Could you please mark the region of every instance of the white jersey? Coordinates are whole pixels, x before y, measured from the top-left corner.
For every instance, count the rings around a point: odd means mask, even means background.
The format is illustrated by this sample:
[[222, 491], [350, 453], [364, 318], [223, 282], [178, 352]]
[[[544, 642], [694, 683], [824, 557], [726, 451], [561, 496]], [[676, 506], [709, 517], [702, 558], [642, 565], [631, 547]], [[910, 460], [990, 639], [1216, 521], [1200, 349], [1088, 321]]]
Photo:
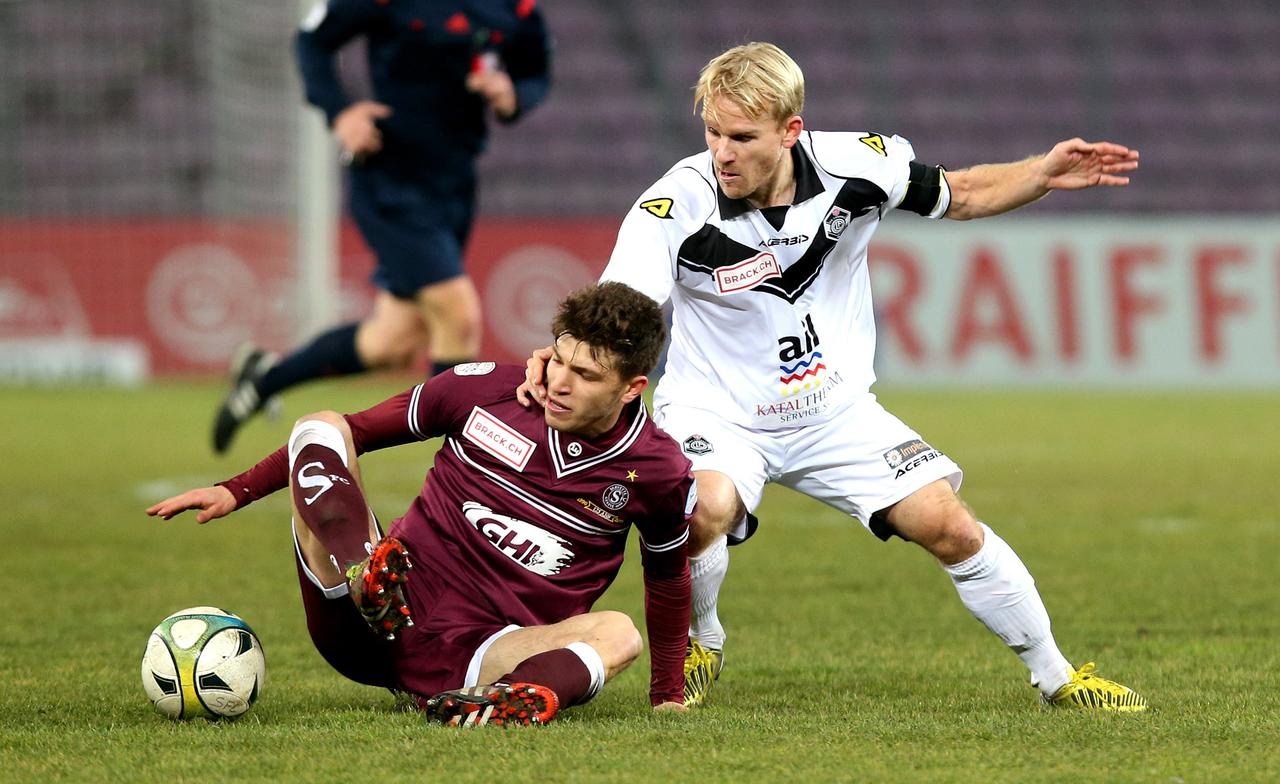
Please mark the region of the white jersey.
[[937, 219], [950, 205], [944, 177], [933, 190], [920, 187], [922, 168], [905, 138], [862, 132], [804, 132], [792, 151], [797, 191], [779, 229], [747, 201], [729, 199], [718, 188], [709, 151], [682, 160], [643, 194], [625, 220], [602, 280], [623, 281], [661, 303], [674, 302], [672, 340], [665, 373], [655, 392], [655, 409], [670, 401], [711, 411], [729, 422], [753, 429], [772, 430], [823, 423], [846, 403], [866, 392], [874, 381], [873, 361], [876, 335], [866, 258], [869, 241], [886, 208], [903, 207]]

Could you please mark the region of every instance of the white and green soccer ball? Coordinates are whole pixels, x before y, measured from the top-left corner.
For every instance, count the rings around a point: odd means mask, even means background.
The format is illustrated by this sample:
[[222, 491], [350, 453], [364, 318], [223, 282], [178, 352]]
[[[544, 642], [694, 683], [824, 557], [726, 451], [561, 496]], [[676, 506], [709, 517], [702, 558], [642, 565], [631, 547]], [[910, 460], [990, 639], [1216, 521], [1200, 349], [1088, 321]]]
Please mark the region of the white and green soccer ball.
[[141, 677], [146, 694], [158, 712], [174, 721], [199, 717], [210, 719], [235, 718], [245, 713], [259, 696], [265, 677], [265, 659], [261, 644], [253, 630], [237, 615], [212, 606], [196, 606], [171, 614], [152, 631], [142, 658]]

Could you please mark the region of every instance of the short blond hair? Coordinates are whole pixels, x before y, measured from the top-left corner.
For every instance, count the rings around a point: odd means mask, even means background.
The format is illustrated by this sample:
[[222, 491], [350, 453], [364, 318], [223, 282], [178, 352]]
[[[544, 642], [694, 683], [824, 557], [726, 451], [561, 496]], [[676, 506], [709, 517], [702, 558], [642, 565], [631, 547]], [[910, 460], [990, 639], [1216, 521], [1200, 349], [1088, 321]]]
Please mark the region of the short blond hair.
[[707, 117], [709, 108], [723, 97], [741, 108], [746, 115], [754, 118], [771, 117], [781, 124], [790, 117], [802, 113], [804, 104], [804, 76], [798, 65], [780, 47], [764, 42], [752, 42], [731, 48], [710, 61], [701, 71], [694, 93], [694, 112]]

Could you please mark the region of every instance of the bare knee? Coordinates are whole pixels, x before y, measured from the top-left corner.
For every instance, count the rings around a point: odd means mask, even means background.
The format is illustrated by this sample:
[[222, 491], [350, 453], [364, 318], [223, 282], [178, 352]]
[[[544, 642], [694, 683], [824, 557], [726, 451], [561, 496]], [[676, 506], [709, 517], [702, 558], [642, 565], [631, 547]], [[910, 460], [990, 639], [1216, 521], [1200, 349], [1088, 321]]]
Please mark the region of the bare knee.
[[335, 411], [327, 410], [308, 414], [297, 419], [294, 424], [295, 429], [303, 426], [308, 422], [319, 421], [336, 427], [345, 440], [350, 441], [352, 436], [349, 426], [344, 416]]
[[909, 528], [898, 527], [898, 532], [905, 538], [919, 545], [944, 564], [951, 565], [961, 562], [978, 552], [983, 542], [983, 532], [975, 519], [964, 505], [957, 504], [954, 508], [941, 509], [914, 521]]
[[592, 635], [595, 639], [587, 642], [596, 648], [606, 666], [610, 677], [633, 663], [643, 651], [643, 640], [632, 619], [626, 614], [615, 611], [602, 611], [595, 613], [596, 621]]
[[464, 275], [425, 288], [418, 293], [418, 303], [423, 320], [429, 325], [431, 350], [434, 357], [444, 359], [459, 359], [472, 357], [479, 352], [482, 333], [482, 312], [479, 297], [470, 278]]
[[978, 552], [983, 543], [983, 531], [967, 508], [961, 507], [959, 511], [945, 515], [939, 521], [936, 527], [934, 536], [928, 545], [921, 543], [931, 554], [944, 564], [952, 565], [967, 559]]
[[690, 519], [689, 554], [697, 556], [719, 538], [729, 532], [747, 511], [739, 496], [736, 487], [728, 476], [717, 472], [703, 471], [696, 472], [697, 484], [697, 504], [693, 515]]
[[941, 562], [948, 565], [958, 563], [976, 554], [983, 544], [983, 532], [971, 510], [954, 492], [945, 480], [941, 480], [917, 491], [887, 510], [887, 520], [895, 531], [904, 538], [921, 546]]
[[407, 369], [426, 348], [428, 337], [427, 332], [420, 323], [411, 321], [392, 323], [364, 322], [357, 331], [357, 352], [361, 360], [367, 367], [382, 369]]

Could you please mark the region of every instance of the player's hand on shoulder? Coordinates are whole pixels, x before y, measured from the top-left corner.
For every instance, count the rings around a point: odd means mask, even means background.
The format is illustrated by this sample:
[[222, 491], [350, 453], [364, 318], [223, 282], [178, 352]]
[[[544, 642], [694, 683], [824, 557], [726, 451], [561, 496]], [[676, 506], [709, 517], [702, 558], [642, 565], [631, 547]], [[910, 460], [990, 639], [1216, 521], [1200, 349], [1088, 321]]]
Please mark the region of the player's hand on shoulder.
[[377, 153], [382, 149], [382, 135], [375, 121], [391, 116], [393, 110], [388, 105], [369, 100], [363, 100], [352, 104], [338, 114], [333, 123], [333, 132], [343, 149], [345, 159], [358, 160]]
[[225, 516], [235, 510], [236, 502], [232, 492], [221, 485], [190, 490], [159, 502], [147, 508], [146, 513], [151, 516], [157, 516], [167, 520], [185, 511], [192, 509], [202, 510], [196, 515], [196, 522], [201, 524]]
[[553, 348], [548, 346], [535, 350], [526, 363], [525, 381], [517, 387], [516, 393], [517, 401], [523, 406], [527, 408], [533, 403], [544, 406], [546, 397], [545, 374], [546, 367], [553, 354]]

